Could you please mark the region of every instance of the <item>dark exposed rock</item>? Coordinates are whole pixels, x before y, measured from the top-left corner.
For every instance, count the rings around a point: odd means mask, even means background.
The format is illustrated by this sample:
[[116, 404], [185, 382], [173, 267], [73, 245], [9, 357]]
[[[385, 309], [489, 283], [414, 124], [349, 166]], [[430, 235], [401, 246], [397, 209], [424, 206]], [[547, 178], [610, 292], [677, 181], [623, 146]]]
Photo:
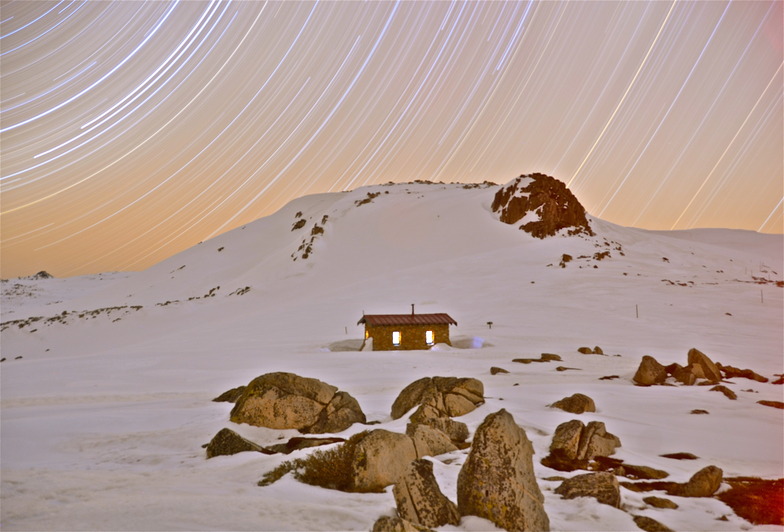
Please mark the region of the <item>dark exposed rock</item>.
[[231, 421], [277, 429], [296, 429], [303, 433], [326, 432], [341, 432], [356, 422], [364, 423], [366, 419], [355, 399], [345, 392], [338, 392], [337, 388], [316, 379], [301, 377], [291, 373], [278, 372], [263, 375], [250, 382], [236, 402], [231, 412]]
[[271, 454], [260, 446], [244, 438], [235, 432], [227, 428], [223, 428], [212, 439], [206, 447], [206, 454], [208, 459], [217, 456], [231, 455], [246, 451], [261, 452], [267, 454]]
[[664, 383], [667, 377], [667, 372], [664, 366], [663, 366], [653, 357], [646, 355], [642, 359], [640, 364], [632, 380], [637, 384], [643, 386], [647, 386]]
[[642, 530], [649, 532], [674, 532], [673, 530], [652, 518], [642, 515], [634, 515], [633, 519], [636, 525]]
[[609, 376], [604, 376], [599, 378], [599, 380], [614, 380], [620, 378], [620, 376], [618, 375], [607, 375]]
[[580, 393], [576, 393], [558, 401], [548, 406], [555, 408], [558, 408], [567, 412], [575, 414], [580, 414], [586, 412], [595, 412], [596, 410], [594, 402], [590, 397]]
[[674, 502], [669, 499], [653, 496], [649, 496], [642, 499], [647, 504], [653, 507], [663, 509], [677, 509], [679, 506]]
[[569, 234], [594, 234], [587, 219], [585, 209], [564, 183], [552, 177], [538, 173], [528, 175], [522, 175], [504, 186], [496, 193], [491, 207], [493, 211], [499, 214], [499, 220], [507, 224], [515, 224], [527, 216], [526, 222], [519, 228], [539, 239], [554, 235], [561, 229], [570, 229]]
[[710, 391], [718, 391], [724, 394], [728, 398], [732, 400], [737, 400], [737, 395], [735, 392], [723, 385], [717, 385], [710, 388]]
[[709, 414], [709, 411], [702, 409], [693, 409], [690, 413], [690, 414], [694, 414], [701, 415]]
[[476, 431], [470, 453], [459, 474], [457, 485], [458, 505], [461, 515], [475, 515], [489, 520], [497, 526], [510, 531], [549, 531], [549, 520], [543, 505], [544, 500], [535, 478], [532, 459], [533, 448], [524, 430], [517, 425], [511, 415], [503, 409], [486, 417]]
[[607, 504], [616, 508], [620, 508], [621, 502], [620, 489], [618, 481], [614, 474], [606, 472], [580, 474], [568, 479], [555, 489], [555, 493], [560, 495], [566, 499], [571, 499], [579, 497], [592, 497], [597, 499], [600, 503]]
[[542, 353], [538, 359], [530, 358], [519, 358], [513, 359], [513, 362], [527, 364], [534, 362], [540, 363], [541, 362], [558, 361], [562, 361], [561, 357], [556, 354]]
[[716, 365], [723, 375], [725, 379], [740, 378], [744, 378], [763, 383], [769, 382], [769, 379], [756, 373], [750, 369], [741, 369], [728, 365], [726, 366], [716, 362]]
[[764, 400], [761, 400], [756, 403], [766, 406], [780, 409], [784, 409], [784, 402], [776, 401]]
[[501, 373], [507, 374], [509, 371], [505, 369], [498, 367], [494, 366], [490, 368], [490, 371], [491, 375], [495, 375]]
[[583, 370], [580, 368], [576, 368], [561, 366], [557, 366], [556, 369], [556, 371], [563, 372], [563, 371], [572, 370]]
[[240, 387], [233, 388], [223, 393], [217, 397], [211, 401], [218, 402], [228, 402], [235, 403], [243, 393], [246, 387], [244, 386], [238, 386]]
[[460, 521], [460, 514], [456, 505], [441, 492], [434, 475], [432, 462], [422, 459], [418, 459], [411, 462], [400, 480], [394, 485], [393, 492], [397, 507], [398, 514], [401, 518], [424, 527], [438, 527], [448, 524], [457, 525]]
[[594, 354], [593, 349], [589, 347], [581, 347], [577, 349], [578, 352], [582, 354]]
[[677, 452], [675, 453], [661, 454], [659, 456], [671, 459], [682, 460], [694, 460], [699, 458], [695, 455], [687, 452]]
[[285, 443], [268, 446], [263, 448], [265, 451], [273, 453], [289, 454], [297, 450], [344, 442], [344, 438], [335, 437], [317, 438], [295, 437], [290, 439]]
[[602, 456], [596, 456], [594, 462], [589, 465], [589, 469], [594, 470], [611, 472], [618, 476], [622, 476], [631, 479], [639, 480], [662, 479], [670, 476], [667, 472], [647, 466], [627, 464], [623, 460]]

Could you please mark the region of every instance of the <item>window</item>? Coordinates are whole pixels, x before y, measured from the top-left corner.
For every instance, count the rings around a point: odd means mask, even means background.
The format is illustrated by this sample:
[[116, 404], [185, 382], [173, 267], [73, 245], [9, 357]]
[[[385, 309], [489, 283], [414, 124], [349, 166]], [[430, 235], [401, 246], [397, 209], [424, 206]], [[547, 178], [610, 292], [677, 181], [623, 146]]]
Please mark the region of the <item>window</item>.
[[433, 345], [434, 343], [434, 334], [432, 330], [428, 330], [425, 334], [426, 340], [427, 345]]
[[392, 342], [394, 346], [400, 346], [401, 340], [401, 335], [400, 331], [393, 331], [392, 336]]
[[365, 332], [365, 339], [368, 339], [369, 337], [369, 332], [367, 329]]

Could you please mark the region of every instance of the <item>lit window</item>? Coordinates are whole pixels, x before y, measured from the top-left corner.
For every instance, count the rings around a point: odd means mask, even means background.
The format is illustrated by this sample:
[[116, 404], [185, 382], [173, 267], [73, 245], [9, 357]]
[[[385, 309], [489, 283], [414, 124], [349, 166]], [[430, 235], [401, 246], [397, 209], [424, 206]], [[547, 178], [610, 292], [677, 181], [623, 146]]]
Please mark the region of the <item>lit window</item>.
[[365, 339], [368, 339], [369, 337], [369, 331], [366, 330], [365, 333]]
[[433, 331], [429, 330], [425, 333], [426, 338], [426, 342], [429, 346], [434, 344], [434, 335]]
[[401, 333], [398, 331], [394, 331], [392, 334], [392, 342], [394, 346], [399, 346], [401, 342]]

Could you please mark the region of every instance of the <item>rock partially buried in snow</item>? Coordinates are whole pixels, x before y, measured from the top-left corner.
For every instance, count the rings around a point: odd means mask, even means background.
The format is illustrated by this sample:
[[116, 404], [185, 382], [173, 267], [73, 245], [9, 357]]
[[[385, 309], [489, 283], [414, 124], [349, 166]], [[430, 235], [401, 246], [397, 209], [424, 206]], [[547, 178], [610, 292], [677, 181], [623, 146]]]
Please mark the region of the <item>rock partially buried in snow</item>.
[[206, 454], [208, 459], [217, 456], [226, 456], [248, 451], [257, 452], [261, 452], [267, 454], [271, 454], [260, 446], [244, 438], [235, 432], [227, 428], [223, 428], [212, 439], [206, 447]]
[[704, 468], [695, 473], [685, 484], [677, 484], [669, 493], [672, 495], [686, 497], [711, 497], [719, 488], [723, 479], [723, 470], [713, 465]]
[[595, 421], [589, 422], [587, 426], [581, 420], [572, 420], [559, 425], [556, 429], [550, 447], [550, 454], [542, 460], [542, 464], [557, 470], [568, 471], [585, 468], [590, 460], [600, 457], [611, 456], [621, 444], [617, 436], [607, 432], [604, 423]]
[[642, 359], [640, 364], [633, 378], [633, 381], [640, 386], [648, 386], [665, 383], [667, 376], [667, 372], [664, 366], [659, 363], [653, 356], [645, 355]]
[[557, 408], [573, 414], [580, 414], [586, 412], [595, 412], [596, 408], [593, 399], [581, 393], [575, 393], [573, 395], [557, 401], [549, 406], [553, 408]]
[[420, 459], [411, 462], [402, 478], [396, 483], [393, 489], [393, 493], [397, 506], [398, 513], [401, 518], [424, 527], [438, 527], [448, 524], [457, 525], [460, 521], [460, 515], [456, 505], [441, 492], [433, 473], [433, 464], [429, 461]]
[[524, 430], [516, 424], [511, 414], [503, 409], [486, 417], [476, 431], [470, 453], [458, 476], [457, 489], [458, 507], [462, 516], [473, 515], [490, 520], [497, 526], [510, 531], [549, 531], [549, 520], [543, 505], [544, 499], [536, 481], [533, 468], [533, 447]]
[[431, 529], [417, 525], [399, 517], [382, 516], [373, 524], [372, 532], [432, 532], [432, 529]]
[[316, 379], [303, 377], [290, 373], [277, 372], [263, 375], [250, 382], [237, 400], [230, 416], [231, 421], [276, 429], [296, 429], [303, 433], [328, 432], [341, 432], [356, 422], [364, 423], [367, 419], [355, 399], [345, 392], [338, 392], [337, 388]]
[[585, 209], [564, 183], [553, 177], [538, 173], [522, 175], [503, 186], [496, 194], [491, 207], [494, 212], [498, 213], [500, 221], [507, 224], [516, 224], [521, 222], [520, 229], [538, 238], [553, 236], [562, 229], [569, 229], [569, 234], [581, 234], [594, 235], [587, 219]]
[[410, 384], [403, 389], [394, 402], [391, 409], [391, 415], [392, 419], [398, 419], [415, 406], [420, 405], [420, 410], [429, 409], [433, 411], [428, 417], [447, 417], [460, 416], [472, 411], [478, 406], [484, 403], [484, 388], [482, 382], [473, 378], [441, 377], [425, 377]]
[[559, 487], [555, 489], [555, 493], [560, 495], [566, 499], [571, 499], [579, 497], [592, 497], [596, 499], [601, 503], [620, 508], [621, 502], [620, 487], [617, 478], [613, 473], [607, 472], [600, 472], [596, 473], [589, 473], [577, 475], [564, 481]]

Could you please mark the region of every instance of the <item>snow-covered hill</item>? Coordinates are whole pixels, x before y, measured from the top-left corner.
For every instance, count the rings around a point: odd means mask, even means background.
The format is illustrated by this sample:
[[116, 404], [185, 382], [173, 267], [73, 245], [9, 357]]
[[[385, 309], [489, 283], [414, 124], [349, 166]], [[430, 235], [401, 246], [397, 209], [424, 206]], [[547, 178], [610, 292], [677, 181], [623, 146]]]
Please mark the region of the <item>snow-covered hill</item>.
[[[308, 196], [292, 202], [276, 214], [206, 241], [145, 271], [63, 279], [11, 279], [2, 282], [2, 523], [4, 529], [75, 529], [368, 530], [378, 516], [394, 511], [391, 489], [383, 494], [349, 494], [302, 485], [288, 477], [267, 488], [255, 486], [261, 476], [287, 458], [249, 453], [205, 460], [202, 446], [224, 425], [265, 446], [296, 433], [229, 423], [227, 404], [210, 402], [218, 394], [266, 372], [287, 371], [321, 379], [354, 395], [369, 418], [388, 430], [404, 431], [405, 419], [391, 421], [390, 403], [405, 385], [423, 376], [448, 375], [480, 378], [486, 387], [487, 404], [460, 419], [472, 430], [490, 413], [506, 407], [528, 434], [537, 452], [535, 463], [553, 530], [634, 530], [631, 513], [648, 515], [678, 530], [779, 529], [749, 525], [716, 499], [678, 500], [679, 510], [650, 509], [641, 495], [624, 489], [624, 511], [597, 504], [593, 499], [562, 500], [552, 491], [559, 483], [543, 479], [556, 473], [540, 464], [557, 425], [576, 416], [546, 406], [575, 391], [595, 399], [598, 412], [578, 417], [602, 422], [623, 441], [616, 457], [668, 471], [672, 480], [684, 481], [706, 464], [718, 465], [729, 476], [784, 477], [784, 427], [780, 410], [756, 404], [759, 399], [782, 401], [782, 386], [739, 379], [728, 385], [739, 395], [735, 402], [704, 387], [635, 387], [630, 380], [644, 354], [665, 363], [685, 363], [687, 350], [696, 346], [714, 360], [771, 376], [782, 373], [782, 237], [732, 230], [654, 232], [622, 227], [588, 217], [595, 235], [557, 236], [541, 240], [500, 221], [490, 207], [498, 186], [416, 183], [367, 187], [350, 192]], [[363, 334], [356, 322], [365, 313], [406, 313], [413, 302], [418, 312], [447, 312], [457, 320], [452, 349], [389, 353], [338, 350]], [[454, 500], [455, 480], [466, 451], [433, 459], [442, 490]], [[511, 359], [557, 352], [571, 371], [556, 371], [554, 364], [514, 364]], [[487, 530], [490, 522], [466, 517], [457, 530]], [[680, 450], [700, 456], [698, 461], [673, 461], [659, 455]], [[597, 345], [610, 356], [581, 355], [576, 348]], [[510, 374], [489, 375], [490, 366], [504, 367]], [[711, 415], [690, 415], [692, 409], [707, 409]], [[365, 428], [354, 425], [343, 437]]]

